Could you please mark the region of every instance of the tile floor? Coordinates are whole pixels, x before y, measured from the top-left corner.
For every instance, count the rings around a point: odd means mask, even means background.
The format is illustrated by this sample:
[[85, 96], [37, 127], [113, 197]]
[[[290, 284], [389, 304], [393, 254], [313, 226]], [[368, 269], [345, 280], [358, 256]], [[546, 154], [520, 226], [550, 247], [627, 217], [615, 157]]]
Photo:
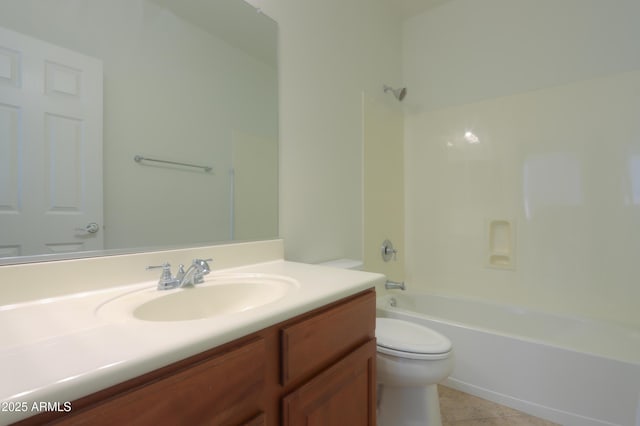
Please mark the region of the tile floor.
[[557, 424], [535, 417], [528, 415], [516, 410], [440, 385], [439, 386], [439, 392], [442, 422], [443, 426], [557, 426]]

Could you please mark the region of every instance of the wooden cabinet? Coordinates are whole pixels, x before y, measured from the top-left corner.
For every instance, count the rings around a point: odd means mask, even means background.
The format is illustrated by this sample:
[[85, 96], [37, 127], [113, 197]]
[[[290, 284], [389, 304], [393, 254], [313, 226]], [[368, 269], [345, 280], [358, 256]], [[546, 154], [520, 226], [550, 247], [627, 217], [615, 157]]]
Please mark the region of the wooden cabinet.
[[172, 373], [166, 377], [109, 399], [66, 419], [62, 423], [81, 425], [101, 425], [128, 424], [134, 419], [137, 424], [161, 425], [182, 424], [194, 425], [199, 424], [205, 419], [208, 424], [234, 425], [239, 424], [262, 424], [254, 419], [264, 418], [262, 410], [266, 395], [264, 390], [266, 374], [266, 347], [264, 339], [260, 338], [235, 349], [209, 358]]
[[285, 385], [319, 371], [373, 337], [375, 325], [375, 308], [371, 310], [372, 302], [375, 306], [375, 293], [370, 293], [345, 303], [334, 306], [330, 309], [307, 318], [296, 321], [289, 325], [282, 327], [282, 381]]
[[375, 426], [375, 361], [376, 357], [375, 332], [375, 293], [372, 289], [267, 328], [237, 340], [72, 402], [72, 413], [46, 413], [23, 420], [20, 424], [41, 424], [47, 422], [68, 425], [134, 424], [139, 425], [296, 425], [316, 425]]
[[282, 328], [281, 336], [282, 352], [282, 381], [284, 385], [298, 381], [307, 381], [283, 399], [283, 424], [287, 426], [303, 425], [358, 426], [375, 425], [375, 393], [376, 389], [375, 374], [376, 347], [374, 338], [375, 320], [375, 293], [369, 293], [360, 297]]
[[375, 368], [376, 350], [375, 339], [366, 343], [308, 382], [285, 397], [283, 401], [283, 424], [287, 426], [304, 425], [352, 426], [363, 425], [375, 425], [375, 405], [376, 397]]

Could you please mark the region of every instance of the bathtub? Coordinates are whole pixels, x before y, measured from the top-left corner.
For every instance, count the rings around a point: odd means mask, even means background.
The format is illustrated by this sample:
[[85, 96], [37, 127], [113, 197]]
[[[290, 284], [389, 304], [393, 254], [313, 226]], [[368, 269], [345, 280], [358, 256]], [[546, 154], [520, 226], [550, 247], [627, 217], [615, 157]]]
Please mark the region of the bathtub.
[[453, 388], [568, 426], [614, 425], [627, 426], [640, 426], [640, 331], [613, 324], [539, 312], [512, 306], [505, 306], [479, 301], [426, 294], [398, 292], [393, 291], [377, 299], [377, 316], [401, 319], [425, 325], [449, 337], [453, 341], [455, 362], [454, 371], [444, 384]]

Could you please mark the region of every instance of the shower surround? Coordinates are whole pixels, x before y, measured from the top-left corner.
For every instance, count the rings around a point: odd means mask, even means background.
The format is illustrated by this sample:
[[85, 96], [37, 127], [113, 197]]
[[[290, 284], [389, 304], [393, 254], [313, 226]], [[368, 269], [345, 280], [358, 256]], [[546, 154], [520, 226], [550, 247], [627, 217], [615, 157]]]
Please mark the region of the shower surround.
[[[411, 93], [405, 101], [406, 281], [412, 290], [467, 297], [626, 324], [640, 330], [640, 288], [637, 284], [640, 233], [640, 51], [633, 41], [640, 38], [640, 29], [634, 17], [640, 16], [640, 2], [627, 0], [610, 4], [594, 0], [540, 1], [454, 0], [404, 22], [404, 81]], [[510, 248], [512, 264], [504, 268], [490, 262], [493, 249]], [[509, 223], [508, 241], [492, 241], [491, 224]]]

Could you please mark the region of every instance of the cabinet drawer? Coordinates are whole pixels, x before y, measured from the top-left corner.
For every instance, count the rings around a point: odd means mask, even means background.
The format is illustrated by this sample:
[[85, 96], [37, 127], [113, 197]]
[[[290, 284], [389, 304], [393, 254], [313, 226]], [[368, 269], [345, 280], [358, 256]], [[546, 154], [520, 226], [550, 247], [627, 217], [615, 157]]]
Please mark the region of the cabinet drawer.
[[228, 352], [215, 356], [162, 379], [150, 383], [126, 393], [116, 396], [69, 417], [63, 419], [59, 424], [78, 424], [102, 425], [125, 424], [149, 425], [168, 424], [200, 424], [217, 425], [240, 424], [255, 425], [264, 424], [264, 415], [260, 415], [265, 406], [266, 346], [264, 339], [259, 339]]
[[283, 328], [281, 332], [282, 358], [282, 384], [286, 385], [291, 382], [304, 379], [326, 367], [365, 342], [375, 337], [375, 292], [372, 290], [333, 307], [310, 318]]

